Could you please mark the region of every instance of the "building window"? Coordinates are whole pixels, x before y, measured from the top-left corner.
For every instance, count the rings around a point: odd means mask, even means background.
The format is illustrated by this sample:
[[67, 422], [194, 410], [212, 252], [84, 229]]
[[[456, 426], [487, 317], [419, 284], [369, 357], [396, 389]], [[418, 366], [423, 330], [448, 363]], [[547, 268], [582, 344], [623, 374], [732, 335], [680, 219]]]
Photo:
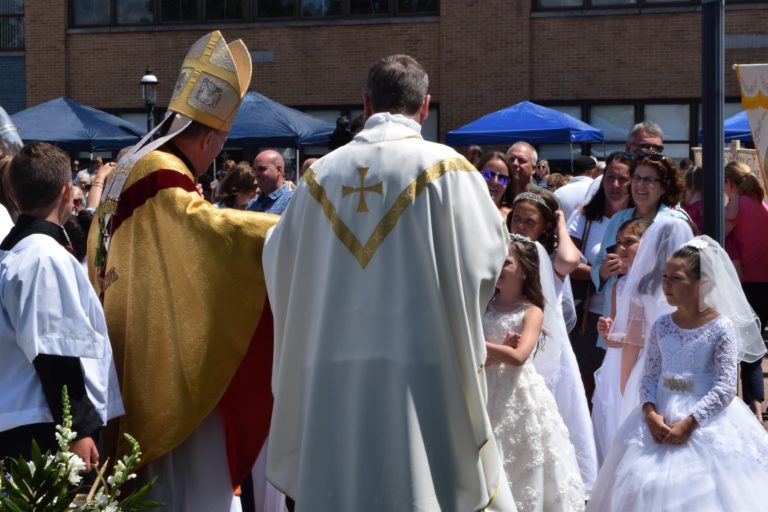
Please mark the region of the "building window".
[[701, 0], [533, 0], [533, 10], [575, 9], [573, 8], [611, 8], [632, 7], [655, 6], [661, 6], [665, 5], [676, 6], [699, 5]]
[[0, 50], [20, 50], [24, 49], [24, 15], [23, 0], [0, 0]]
[[294, 16], [294, 0], [260, 0], [258, 3], [258, 18], [285, 18]]
[[341, 0], [301, 0], [301, 13], [302, 17], [316, 17], [339, 16], [341, 13]]
[[638, 0], [591, 0], [591, 5], [594, 6], [623, 6], [621, 5], [632, 6], [637, 5]]
[[117, 24], [122, 25], [151, 25], [154, 20], [153, 4], [152, 0], [118, 0], [116, 4]]
[[581, 0], [535, 0], [534, 8], [546, 9], [551, 8], [567, 8], [582, 7], [585, 1]]
[[[226, 21], [235, 22], [254, 22], [281, 19], [317, 19], [390, 15], [394, 16], [437, 15], [439, 10], [439, 0], [70, 0], [71, 23], [73, 27], [127, 26], [190, 23], [205, 23]], [[0, 0], [0, 7], [6, 3], [19, 3], [23, 0]]]
[[[627, 137], [630, 130], [635, 123], [635, 109], [633, 104], [626, 105], [619, 104], [615, 105], [593, 105], [590, 109], [590, 119], [589, 124], [604, 131], [605, 141], [605, 152], [608, 153], [624, 149]], [[602, 157], [603, 149], [603, 144], [592, 144], [593, 156], [598, 156]]]
[[435, 13], [438, 11], [438, 0], [397, 0], [397, 12], [403, 14], [412, 14]]
[[644, 118], [655, 122], [661, 126], [664, 133], [664, 141], [665, 153], [674, 159], [679, 160], [684, 158], [688, 158], [690, 151], [690, 141], [691, 137], [690, 122], [690, 113], [691, 109], [690, 104], [646, 104], [644, 108]]
[[161, 22], [173, 23], [184, 22], [195, 22], [198, 18], [198, 0], [165, 0], [161, 2], [161, 9], [160, 14], [161, 18]]
[[355, 15], [366, 15], [389, 14], [389, 2], [386, 0], [349, 0], [350, 14]]
[[101, 26], [108, 25], [111, 23], [110, 0], [73, 0], [73, 23], [77, 26]]
[[243, 19], [243, 0], [205, 0], [205, 11], [207, 20], [239, 20]]

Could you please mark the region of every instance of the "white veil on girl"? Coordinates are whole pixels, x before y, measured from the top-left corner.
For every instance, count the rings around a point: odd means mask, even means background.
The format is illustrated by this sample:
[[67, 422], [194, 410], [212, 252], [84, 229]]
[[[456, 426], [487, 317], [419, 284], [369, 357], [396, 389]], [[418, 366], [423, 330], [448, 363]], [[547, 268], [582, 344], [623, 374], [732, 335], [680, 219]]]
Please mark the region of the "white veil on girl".
[[706, 235], [697, 237], [685, 245], [697, 249], [699, 254], [701, 278], [700, 285], [700, 309], [712, 308], [733, 323], [738, 344], [738, 360], [753, 362], [763, 357], [766, 351], [759, 319], [745, 297], [737, 273], [726, 251], [713, 239]]
[[672, 311], [666, 300], [661, 287], [662, 277], [667, 260], [679, 248], [693, 238], [693, 233], [688, 223], [681, 219], [670, 217], [657, 217], [641, 238], [637, 254], [626, 278], [622, 300], [616, 300], [616, 315], [611, 329], [608, 335], [609, 340], [643, 346], [646, 335], [655, 320], [664, 314]]
[[563, 348], [562, 344], [564, 340], [569, 340], [562, 312], [561, 305], [556, 292], [553, 279], [555, 275], [550, 258], [546, 250], [539, 242], [535, 242], [521, 235], [511, 234], [512, 240], [523, 240], [536, 245], [539, 262], [539, 278], [544, 298], [544, 317], [541, 331], [545, 334], [537, 347], [534, 355], [533, 362], [537, 371], [544, 379], [549, 389], [554, 390], [561, 377], [561, 357]]

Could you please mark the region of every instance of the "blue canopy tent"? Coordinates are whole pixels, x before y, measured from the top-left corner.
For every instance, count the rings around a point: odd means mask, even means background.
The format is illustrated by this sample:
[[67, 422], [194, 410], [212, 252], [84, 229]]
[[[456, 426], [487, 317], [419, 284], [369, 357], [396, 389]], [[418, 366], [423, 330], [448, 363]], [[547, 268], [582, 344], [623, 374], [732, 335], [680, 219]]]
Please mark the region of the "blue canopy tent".
[[446, 143], [452, 146], [465, 146], [473, 144], [511, 144], [521, 140], [532, 144], [551, 143], [568, 143], [601, 142], [605, 139], [602, 131], [564, 113], [525, 101], [487, 115], [446, 134]]
[[90, 152], [119, 150], [125, 147], [138, 142], [142, 136], [146, 134], [146, 130], [120, 118], [94, 108], [80, 104], [67, 98], [61, 97], [29, 108], [12, 115], [11, 118], [18, 129], [21, 139], [25, 142], [41, 141], [56, 145], [68, 151], [85, 151]]
[[724, 133], [725, 141], [739, 140], [743, 142], [752, 142], [752, 134], [747, 116], [746, 111], [742, 111], [728, 118], [724, 122]]
[[283, 105], [255, 92], [248, 92], [244, 98], [229, 134], [226, 145], [231, 146], [245, 145], [256, 146], [293, 147], [297, 148], [310, 145], [327, 145], [329, 136], [335, 129], [335, 125]]
[[[742, 111], [724, 120], [724, 141], [727, 142], [738, 140], [742, 142], [753, 142], [752, 134], [747, 116], [746, 111]], [[699, 129], [698, 140], [702, 141], [702, 129]]]

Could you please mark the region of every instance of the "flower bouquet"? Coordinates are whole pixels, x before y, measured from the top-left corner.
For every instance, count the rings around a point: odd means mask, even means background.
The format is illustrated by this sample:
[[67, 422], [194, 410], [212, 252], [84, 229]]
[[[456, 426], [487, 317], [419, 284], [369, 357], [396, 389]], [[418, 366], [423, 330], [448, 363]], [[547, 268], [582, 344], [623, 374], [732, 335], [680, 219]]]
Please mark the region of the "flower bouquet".
[[133, 492], [122, 497], [121, 487], [136, 476], [131, 470], [139, 463], [141, 455], [139, 443], [128, 434], [124, 434], [131, 447], [131, 453], [125, 456], [115, 464], [111, 475], [104, 479], [109, 460], [96, 469], [98, 475], [89, 490], [83, 488], [81, 472], [86, 468], [82, 459], [68, 450], [77, 433], [72, 430], [72, 419], [69, 399], [66, 387], [62, 390], [63, 412], [62, 424], [56, 426], [56, 438], [59, 448], [55, 454], [42, 453], [34, 439], [31, 448], [32, 460], [26, 461], [23, 457], [9, 460], [5, 467], [0, 460], [0, 512], [43, 512], [76, 511], [128, 512], [160, 507], [161, 503], [145, 501], [145, 497], [154, 483], [154, 479]]

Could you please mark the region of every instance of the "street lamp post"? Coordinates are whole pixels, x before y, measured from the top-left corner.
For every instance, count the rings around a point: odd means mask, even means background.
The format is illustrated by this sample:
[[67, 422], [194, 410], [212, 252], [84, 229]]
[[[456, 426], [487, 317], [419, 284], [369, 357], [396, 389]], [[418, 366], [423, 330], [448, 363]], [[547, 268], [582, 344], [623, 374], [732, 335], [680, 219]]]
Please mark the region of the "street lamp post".
[[156, 103], [156, 88], [159, 82], [157, 78], [153, 73], [150, 67], [147, 67], [139, 83], [142, 87], [142, 93], [145, 105], [147, 109], [147, 130], [148, 132], [152, 130], [154, 126], [154, 107]]

